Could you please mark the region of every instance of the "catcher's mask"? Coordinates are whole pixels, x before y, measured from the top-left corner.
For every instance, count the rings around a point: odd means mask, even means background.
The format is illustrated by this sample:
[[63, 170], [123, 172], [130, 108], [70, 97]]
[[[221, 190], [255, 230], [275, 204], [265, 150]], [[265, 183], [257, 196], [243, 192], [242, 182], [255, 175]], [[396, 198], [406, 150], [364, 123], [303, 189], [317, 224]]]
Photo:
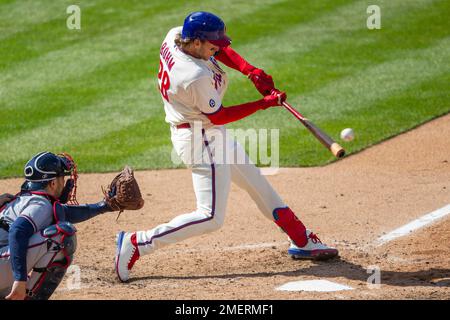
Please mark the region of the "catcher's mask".
[[27, 162], [24, 169], [24, 175], [26, 180], [23, 184], [21, 188], [22, 191], [36, 191], [45, 189], [49, 182], [50, 181], [62, 176], [70, 176], [62, 193], [60, 201], [64, 203], [69, 201], [73, 204], [77, 204], [76, 197], [77, 168], [75, 162], [69, 154], [65, 153], [59, 154], [57, 155], [50, 152], [41, 152], [36, 155]]

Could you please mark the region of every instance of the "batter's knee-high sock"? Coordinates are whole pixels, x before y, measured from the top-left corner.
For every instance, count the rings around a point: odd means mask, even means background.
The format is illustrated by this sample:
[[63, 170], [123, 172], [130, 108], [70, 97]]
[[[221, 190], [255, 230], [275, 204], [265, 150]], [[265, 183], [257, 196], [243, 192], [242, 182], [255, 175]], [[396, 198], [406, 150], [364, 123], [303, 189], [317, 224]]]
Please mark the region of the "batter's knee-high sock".
[[290, 238], [294, 242], [296, 246], [300, 247], [304, 247], [307, 243], [306, 231], [306, 227], [304, 225], [297, 217], [294, 213], [288, 206], [284, 208], [277, 208], [273, 210], [274, 221]]

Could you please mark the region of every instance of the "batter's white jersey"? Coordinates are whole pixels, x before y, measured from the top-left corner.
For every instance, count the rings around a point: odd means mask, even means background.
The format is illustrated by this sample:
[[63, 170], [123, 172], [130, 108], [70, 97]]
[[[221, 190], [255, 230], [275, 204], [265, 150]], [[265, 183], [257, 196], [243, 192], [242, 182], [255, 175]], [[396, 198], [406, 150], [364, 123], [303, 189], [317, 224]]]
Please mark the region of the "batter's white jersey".
[[[219, 229], [224, 222], [231, 182], [248, 192], [264, 216], [273, 222], [275, 209], [287, 208], [287, 206], [260, 171], [248, 157], [244, 149], [233, 137], [224, 126], [212, 124], [206, 115], [216, 112], [220, 109], [223, 96], [227, 86], [227, 79], [225, 73], [213, 58], [208, 61], [194, 58], [180, 51], [174, 42], [176, 35], [183, 30], [180, 26], [169, 31], [162, 45], [160, 53], [159, 86], [163, 98], [167, 122], [171, 124], [171, 140], [177, 155], [191, 170], [197, 208], [193, 211], [179, 215], [168, 222], [149, 229], [135, 232], [138, 251], [141, 256], [152, 253], [156, 249]], [[119, 245], [119, 253], [116, 257], [116, 269], [121, 280], [128, 278], [130, 267], [127, 252], [131, 252], [132, 241], [127, 240]], [[203, 127], [198, 133], [196, 123], [201, 121]], [[194, 123], [194, 126], [176, 126], [183, 123]], [[227, 154], [227, 161], [223, 161], [223, 154]], [[195, 161], [195, 159], [207, 159], [210, 161]], [[244, 161], [233, 161], [238, 158]]]
[[167, 35], [162, 44], [160, 52], [160, 63], [158, 75], [158, 82], [160, 91], [163, 99], [166, 116], [166, 122], [175, 125], [183, 123], [192, 123], [195, 121], [201, 121], [204, 129], [213, 126], [206, 114], [210, 114], [218, 111], [222, 104], [222, 99], [224, 95], [228, 84], [228, 80], [225, 72], [221, 69], [216, 60], [212, 57], [207, 61], [202, 59], [198, 59], [184, 53], [178, 48], [174, 41], [177, 34], [181, 34], [182, 27], [177, 27], [170, 30]]
[[[161, 47], [160, 58], [159, 84], [165, 107], [166, 121], [173, 125], [184, 123], [202, 122], [203, 128], [197, 135], [194, 128], [171, 126], [171, 138], [175, 151], [180, 158], [192, 171], [193, 186], [197, 201], [197, 207], [195, 211], [179, 215], [173, 219], [150, 230], [136, 232], [136, 239], [140, 255], [148, 254], [166, 245], [216, 230], [221, 227], [224, 221], [231, 181], [248, 192], [266, 218], [273, 221], [272, 213], [275, 208], [287, 207], [282, 200], [258, 169], [249, 159], [241, 145], [228, 134], [225, 126], [214, 126], [205, 114], [210, 114], [218, 111], [227, 86], [227, 79], [225, 73], [213, 58], [208, 61], [194, 58], [180, 51], [174, 43], [175, 35], [183, 29], [179, 27], [170, 30]], [[235, 155], [237, 159], [244, 159], [243, 163], [219, 161], [223, 152]], [[195, 159], [209, 159], [209, 161], [196, 162]]]

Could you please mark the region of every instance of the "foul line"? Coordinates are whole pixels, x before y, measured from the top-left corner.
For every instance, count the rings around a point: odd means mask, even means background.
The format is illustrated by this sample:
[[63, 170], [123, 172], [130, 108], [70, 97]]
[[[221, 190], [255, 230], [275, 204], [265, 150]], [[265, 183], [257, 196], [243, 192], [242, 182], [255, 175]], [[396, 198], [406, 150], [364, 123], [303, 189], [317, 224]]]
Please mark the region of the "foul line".
[[[373, 249], [374, 247], [381, 246], [395, 239], [405, 236], [438, 220], [450, 214], [450, 204], [443, 207], [421, 217], [399, 228], [394, 230], [387, 234], [380, 237], [374, 242], [365, 246], [350, 245], [336, 241], [332, 244], [335, 246], [343, 245], [344, 247], [359, 250], [365, 251]], [[234, 246], [221, 247], [220, 250], [227, 251], [249, 250], [274, 247], [290, 246], [288, 241], [284, 241], [282, 242], [273, 242], [251, 243]], [[194, 249], [176, 249], [175, 252], [192, 253], [201, 252], [205, 252], [218, 249], [213, 249], [209, 246], [205, 246], [203, 247], [198, 247]]]
[[386, 243], [398, 238], [409, 234], [416, 230], [428, 225], [429, 225], [435, 221], [444, 217], [450, 213], [450, 204], [423, 216], [399, 228], [394, 230], [387, 234], [377, 239], [378, 240], [374, 243], [378, 246], [384, 245]]
[[[286, 250], [289, 245], [289, 241], [284, 241], [282, 242], [272, 242], [254, 243], [246, 244], [235, 246], [233, 246], [221, 247], [220, 250], [227, 251], [231, 251], [248, 250], [265, 248], [276, 247], [286, 246]], [[217, 251], [217, 249], [212, 248], [209, 246], [206, 246], [202, 247], [198, 247], [194, 249], [177, 249], [171, 252], [193, 253], [200, 252], [207, 252], [212, 250]]]

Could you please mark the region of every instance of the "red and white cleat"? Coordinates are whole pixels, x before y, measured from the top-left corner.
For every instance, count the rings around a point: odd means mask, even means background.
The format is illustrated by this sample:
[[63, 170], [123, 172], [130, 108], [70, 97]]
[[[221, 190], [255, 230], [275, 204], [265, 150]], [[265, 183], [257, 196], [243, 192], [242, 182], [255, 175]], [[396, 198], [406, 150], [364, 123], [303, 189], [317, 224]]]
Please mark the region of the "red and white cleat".
[[122, 282], [126, 282], [129, 278], [129, 274], [134, 264], [140, 257], [139, 252], [137, 245], [136, 238], [136, 233], [127, 233], [122, 231], [117, 234], [116, 242], [117, 240], [117, 249], [115, 257], [115, 270], [119, 280]]
[[327, 260], [335, 257], [339, 254], [337, 249], [329, 247], [321, 242], [319, 238], [315, 234], [308, 230], [307, 229], [306, 234], [308, 240], [307, 244], [303, 247], [297, 247], [291, 240], [291, 244], [288, 250], [288, 254], [294, 259], [302, 259], [323, 260]]

